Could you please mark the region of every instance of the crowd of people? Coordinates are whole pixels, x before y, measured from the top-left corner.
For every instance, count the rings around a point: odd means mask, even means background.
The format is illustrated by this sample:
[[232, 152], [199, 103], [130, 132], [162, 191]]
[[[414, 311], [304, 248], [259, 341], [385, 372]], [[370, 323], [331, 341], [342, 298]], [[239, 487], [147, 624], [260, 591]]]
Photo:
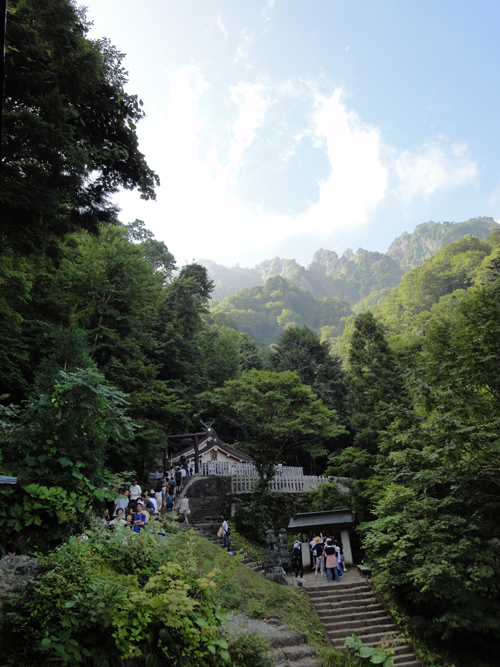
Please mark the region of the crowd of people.
[[[125, 527], [137, 533], [144, 529], [151, 516], [159, 518], [165, 514], [170, 515], [173, 511], [175, 498], [180, 494], [184, 487], [187, 477], [193, 474], [194, 467], [186, 460], [181, 460], [181, 464], [169, 470], [164, 478], [157, 480], [153, 488], [148, 491], [143, 491], [136, 479], [132, 479], [129, 488], [119, 488], [114, 499], [104, 498], [105, 509], [103, 519], [104, 524], [111, 527]], [[183, 497], [178, 513], [184, 516], [184, 522], [189, 523], [188, 516], [190, 512], [188, 497]]]
[[295, 568], [295, 579], [299, 582], [305, 582], [302, 554], [302, 549], [307, 545], [310, 549], [311, 561], [315, 575], [315, 580], [319, 574], [322, 578], [326, 570], [327, 582], [338, 582], [343, 575], [345, 568], [345, 564], [343, 561], [343, 552], [342, 543], [333, 537], [324, 537], [321, 532], [318, 536], [314, 537], [308, 545], [306, 543], [302, 544], [300, 540], [296, 540], [293, 546], [291, 555], [293, 564]]

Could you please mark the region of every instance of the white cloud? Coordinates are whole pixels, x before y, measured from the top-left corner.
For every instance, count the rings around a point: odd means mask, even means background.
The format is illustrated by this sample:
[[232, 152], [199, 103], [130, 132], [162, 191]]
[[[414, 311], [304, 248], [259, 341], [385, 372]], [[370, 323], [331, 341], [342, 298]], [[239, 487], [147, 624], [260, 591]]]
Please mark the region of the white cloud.
[[271, 18], [268, 13], [274, 6], [275, 4], [275, 0], [268, 0], [267, 4], [261, 12], [262, 16], [264, 17], [265, 21], [267, 21], [271, 20]]
[[[162, 183], [156, 204], [141, 202], [134, 193], [121, 193], [118, 204], [123, 208], [122, 220], [144, 219], [157, 237], [165, 241], [180, 263], [201, 257], [208, 257], [229, 265], [251, 249], [277, 244], [296, 234], [330, 235], [337, 230], [369, 223], [377, 206], [389, 196], [395, 194], [406, 201], [418, 196], [428, 197], [439, 190], [466, 185], [476, 178], [477, 168], [467, 155], [466, 146], [460, 144], [446, 145], [443, 141], [425, 144], [420, 151], [399, 153], [384, 144], [380, 129], [365, 123], [347, 103], [345, 93], [340, 87], [327, 94], [321, 92], [318, 82], [291, 80], [273, 85], [268, 81], [241, 82], [229, 87], [225, 102], [235, 114], [230, 124], [220, 122], [213, 137], [206, 117], [205, 97], [214, 93], [197, 67], [185, 67], [170, 74], [170, 105], [167, 111], [155, 111], [139, 128], [141, 145], [152, 167], [159, 173]], [[301, 105], [305, 120], [302, 129], [290, 129], [289, 149], [279, 152], [284, 160], [292, 161], [300, 141], [311, 141], [324, 152], [331, 168], [330, 174], [317, 183], [317, 197], [302, 214], [273, 214], [260, 205], [243, 204], [233, 193], [239, 190], [233, 186], [244, 181], [247, 152], [263, 146], [276, 129], [274, 123], [280, 122], [280, 113], [291, 100]], [[200, 152], [201, 141], [210, 143], [209, 151]]]
[[215, 23], [216, 27], [223, 33], [224, 37], [224, 43], [226, 46], [227, 42], [228, 32], [225, 26], [222, 21], [220, 13], [216, 18]]
[[491, 192], [488, 198], [488, 202], [489, 208], [493, 217], [494, 217], [495, 221], [500, 222], [500, 181], [495, 189]]
[[320, 184], [320, 195], [318, 203], [312, 206], [306, 216], [309, 227], [326, 234], [339, 227], [365, 224], [374, 208], [381, 202], [386, 193], [388, 182], [388, 173], [381, 161], [381, 141], [379, 129], [362, 122], [356, 111], [348, 110], [344, 102], [346, 94], [340, 87], [327, 97], [316, 92], [312, 132], [317, 141], [323, 143], [332, 169], [331, 175]]
[[242, 39], [238, 46], [234, 60], [235, 64], [241, 61], [241, 60], [245, 60], [249, 57], [251, 48], [255, 40], [255, 38], [247, 33], [246, 29], [243, 29], [241, 33], [242, 35]]
[[261, 83], [253, 84], [241, 82], [236, 85], [230, 87], [230, 97], [232, 101], [238, 108], [238, 116], [234, 126], [234, 133], [231, 145], [228, 169], [234, 170], [239, 166], [244, 152], [251, 144], [255, 138], [257, 129], [263, 122], [267, 108], [269, 107], [270, 101], [269, 97], [263, 95], [264, 87]]
[[394, 167], [396, 176], [398, 180], [397, 194], [406, 204], [418, 197], [427, 198], [438, 191], [461, 187], [475, 183], [478, 175], [477, 164], [469, 157], [466, 143], [458, 143], [446, 144], [444, 139], [426, 142], [418, 152], [403, 151], [396, 160]]

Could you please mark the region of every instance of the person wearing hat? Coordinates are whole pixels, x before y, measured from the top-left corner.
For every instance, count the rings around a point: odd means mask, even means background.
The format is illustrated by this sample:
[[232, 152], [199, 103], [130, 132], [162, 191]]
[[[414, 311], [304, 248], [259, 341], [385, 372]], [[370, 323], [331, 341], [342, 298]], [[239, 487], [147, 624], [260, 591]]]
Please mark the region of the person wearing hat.
[[315, 578], [317, 578], [319, 569], [322, 577], [324, 574], [324, 550], [323, 539], [319, 536], [314, 537], [314, 545], [312, 550], [315, 557]]
[[136, 512], [133, 516], [133, 532], [140, 533], [140, 529], [145, 527], [147, 520], [146, 515], [142, 512], [143, 506], [142, 502], [138, 499], [136, 506]]
[[132, 483], [129, 488], [130, 494], [130, 504], [131, 508], [135, 510], [136, 505], [138, 500], [141, 496], [142, 491], [140, 486], [137, 483], [137, 479], [132, 479]]

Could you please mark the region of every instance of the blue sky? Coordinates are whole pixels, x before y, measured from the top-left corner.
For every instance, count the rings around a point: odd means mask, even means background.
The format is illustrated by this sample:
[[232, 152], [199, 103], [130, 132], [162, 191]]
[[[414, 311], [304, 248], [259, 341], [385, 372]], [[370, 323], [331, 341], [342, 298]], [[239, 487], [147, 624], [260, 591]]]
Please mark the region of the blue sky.
[[205, 257], [226, 265], [250, 266], [277, 255], [308, 264], [319, 247], [342, 252], [348, 247], [384, 251], [395, 237], [425, 221], [463, 220], [485, 214], [500, 220], [499, 96], [500, 50], [497, 35], [500, 16], [499, 2], [362, 0], [339, 2], [332, 0], [169, 1], [93, 0], [85, 3], [94, 26], [91, 37], [107, 36], [126, 55], [125, 66], [129, 73], [129, 91], [141, 96], [147, 116], [138, 127], [141, 149], [161, 179], [157, 202], [142, 202], [136, 193], [122, 192], [117, 197], [123, 222], [139, 218], [172, 250], [179, 263]]

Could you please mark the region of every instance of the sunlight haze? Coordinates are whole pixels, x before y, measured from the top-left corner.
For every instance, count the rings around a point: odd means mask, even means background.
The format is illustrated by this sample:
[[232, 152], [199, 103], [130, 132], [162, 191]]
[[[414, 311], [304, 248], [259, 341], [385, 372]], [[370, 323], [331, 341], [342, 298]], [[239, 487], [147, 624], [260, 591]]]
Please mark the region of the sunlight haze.
[[276, 254], [307, 264], [319, 247], [342, 252], [348, 247], [384, 251], [395, 237], [424, 221], [460, 221], [476, 216], [500, 217], [500, 180], [498, 100], [499, 81], [498, 4], [491, 2], [357, 2], [274, 0], [247, 3], [152, 0], [140, 3], [123, 0], [92, 0], [86, 3], [93, 38], [106, 37], [126, 56], [124, 64], [129, 73], [128, 90], [143, 99], [146, 117], [138, 127], [141, 150], [162, 181], [155, 202], [143, 202], [136, 192], [121, 192], [117, 197], [123, 223], [139, 217], [174, 254], [179, 264], [204, 257], [226, 265], [251, 266]]

